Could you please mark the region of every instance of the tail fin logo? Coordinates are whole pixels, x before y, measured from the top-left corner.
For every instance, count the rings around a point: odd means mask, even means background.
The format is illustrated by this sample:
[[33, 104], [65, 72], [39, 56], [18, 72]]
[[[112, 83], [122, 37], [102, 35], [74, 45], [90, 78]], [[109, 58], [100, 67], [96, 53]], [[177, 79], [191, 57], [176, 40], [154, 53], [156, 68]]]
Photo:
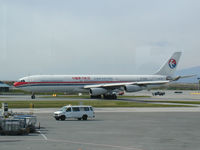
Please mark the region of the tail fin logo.
[[175, 59], [170, 59], [168, 63], [170, 68], [173, 69], [176, 67], [176, 63], [177, 64]]

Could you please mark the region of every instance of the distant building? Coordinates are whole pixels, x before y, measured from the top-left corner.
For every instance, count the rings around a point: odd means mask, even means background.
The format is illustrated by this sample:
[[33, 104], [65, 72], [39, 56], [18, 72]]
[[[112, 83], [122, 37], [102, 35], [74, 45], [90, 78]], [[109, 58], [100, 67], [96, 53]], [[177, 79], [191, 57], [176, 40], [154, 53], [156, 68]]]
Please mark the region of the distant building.
[[8, 92], [10, 87], [10, 86], [0, 81], [0, 92]]

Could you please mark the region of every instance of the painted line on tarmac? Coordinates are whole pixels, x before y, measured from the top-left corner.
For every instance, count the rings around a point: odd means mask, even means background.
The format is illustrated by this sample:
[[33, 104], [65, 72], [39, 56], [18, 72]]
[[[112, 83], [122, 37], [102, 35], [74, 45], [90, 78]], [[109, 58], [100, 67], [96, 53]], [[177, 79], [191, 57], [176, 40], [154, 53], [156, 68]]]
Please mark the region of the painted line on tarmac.
[[48, 138], [43, 134], [39, 131], [36, 131], [46, 140], [48, 140]]
[[69, 143], [76, 144], [84, 145], [88, 145], [102, 147], [118, 148], [122, 149], [126, 150], [124, 149], [137, 150], [144, 150], [142, 149], [141, 149], [133, 147], [119, 146], [115, 145], [101, 144], [93, 143], [81, 142], [66, 140], [60, 140], [48, 139], [48, 141], [53, 142]]
[[195, 92], [197, 93], [193, 92], [195, 93], [191, 93], [191, 95], [200, 95], [200, 92]]
[[[93, 143], [81, 142], [76, 141], [64, 140], [48, 139], [47, 138], [43, 133], [42, 135], [40, 131], [37, 132], [40, 133], [43, 137], [46, 140], [44, 141], [52, 142], [67, 143], [76, 144], [83, 145], [96, 146], [101, 147], [116, 148], [126, 150], [144, 150], [142, 149], [133, 147], [121, 146], [116, 145], [102, 144]], [[36, 141], [41, 142], [41, 139], [17, 139], [19, 140], [13, 139], [0, 139], [0, 142], [12, 142], [27, 141]]]

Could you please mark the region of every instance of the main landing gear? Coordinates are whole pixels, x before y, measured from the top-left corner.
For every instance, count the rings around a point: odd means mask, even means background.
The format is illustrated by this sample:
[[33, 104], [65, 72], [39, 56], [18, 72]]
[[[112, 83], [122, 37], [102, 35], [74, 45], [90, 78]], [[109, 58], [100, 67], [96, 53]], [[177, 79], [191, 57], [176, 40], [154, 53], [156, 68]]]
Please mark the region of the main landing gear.
[[103, 95], [104, 99], [117, 99], [117, 95], [115, 94], [111, 94], [113, 95]]
[[[103, 98], [104, 99], [117, 99], [117, 95], [116, 94], [106, 95], [104, 93]], [[103, 97], [100, 95], [94, 95], [96, 96], [92, 95], [89, 97], [92, 99], [101, 99]]]
[[93, 99], [101, 99], [102, 98], [101, 95], [90, 95], [90, 98]]
[[35, 99], [35, 94], [33, 93], [32, 92], [31, 99]]

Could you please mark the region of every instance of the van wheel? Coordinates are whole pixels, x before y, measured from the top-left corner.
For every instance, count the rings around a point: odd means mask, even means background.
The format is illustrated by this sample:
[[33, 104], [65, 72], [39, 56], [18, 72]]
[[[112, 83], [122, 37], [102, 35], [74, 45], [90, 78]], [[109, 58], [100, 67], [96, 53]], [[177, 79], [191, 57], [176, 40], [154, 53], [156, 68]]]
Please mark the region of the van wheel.
[[63, 122], [66, 118], [63, 114], [60, 118]]
[[83, 120], [87, 120], [88, 115], [87, 117], [87, 115], [83, 115], [82, 118]]
[[81, 120], [83, 118], [78, 118], [76, 119]]

